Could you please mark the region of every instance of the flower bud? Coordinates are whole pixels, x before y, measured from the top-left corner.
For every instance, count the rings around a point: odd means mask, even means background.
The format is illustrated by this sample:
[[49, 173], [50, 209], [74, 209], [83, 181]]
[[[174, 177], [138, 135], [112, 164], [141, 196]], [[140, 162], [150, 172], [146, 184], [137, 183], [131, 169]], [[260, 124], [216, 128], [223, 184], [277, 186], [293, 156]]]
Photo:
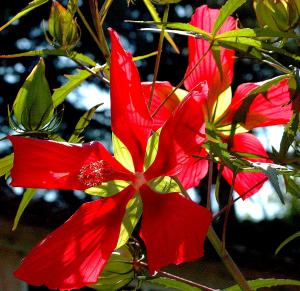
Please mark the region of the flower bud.
[[48, 31], [52, 38], [52, 40], [48, 39], [51, 44], [61, 47], [65, 49], [72, 49], [76, 45], [80, 38], [80, 34], [78, 25], [75, 18], [73, 16], [75, 15], [69, 10], [64, 8], [59, 2], [53, 1], [49, 18], [48, 23]]
[[299, 0], [254, 0], [254, 7], [258, 23], [263, 27], [266, 26], [275, 31], [287, 32], [292, 30], [299, 24], [300, 18], [300, 5]]
[[133, 266], [133, 257], [128, 247], [126, 245], [113, 252], [110, 258], [100, 276], [98, 282], [94, 285], [88, 286], [96, 290], [102, 291], [113, 290], [117, 290], [125, 286], [131, 282], [134, 278], [135, 273]]

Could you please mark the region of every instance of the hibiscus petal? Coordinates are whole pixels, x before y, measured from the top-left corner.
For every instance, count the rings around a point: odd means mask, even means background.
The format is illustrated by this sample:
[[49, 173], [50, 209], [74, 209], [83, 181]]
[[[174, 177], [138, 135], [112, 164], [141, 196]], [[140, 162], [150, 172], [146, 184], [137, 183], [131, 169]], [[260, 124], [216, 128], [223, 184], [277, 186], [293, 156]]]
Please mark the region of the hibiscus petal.
[[[195, 66], [208, 50], [210, 45], [208, 41], [199, 38], [189, 37], [188, 39], [189, 55], [189, 62], [186, 74], [187, 77], [184, 84], [188, 90], [199, 90], [199, 85], [201, 89], [201, 83], [207, 82], [209, 89], [209, 97], [208, 101], [211, 103], [210, 107], [211, 109], [218, 95], [230, 85], [233, 77], [234, 56], [234, 52], [235, 51], [223, 48], [220, 49], [220, 57], [223, 70], [223, 76], [221, 76], [212, 52], [208, 52], [201, 63], [197, 65], [196, 69], [193, 71], [194, 66]], [[211, 32], [215, 22], [219, 15], [219, 9], [212, 9], [205, 5], [200, 6], [202, 7], [197, 8], [192, 18], [190, 23], [195, 26], [208, 32]], [[222, 33], [228, 31], [236, 29], [236, 21], [233, 17], [229, 17], [222, 26], [218, 33]]]
[[12, 179], [12, 186], [31, 188], [60, 189], [74, 189], [81, 190], [89, 188], [85, 180], [80, 178], [80, 174], [82, 170], [95, 162], [99, 162], [103, 164], [102, 174], [101, 178], [102, 182], [113, 180], [129, 180], [133, 179], [133, 174], [120, 165], [111, 155], [100, 142], [94, 142], [83, 144], [73, 144], [44, 140], [40, 140], [15, 136], [10, 136], [9, 139], [12, 143], [14, 148], [14, 165], [11, 173]]
[[[264, 94], [258, 94], [254, 99], [247, 111], [243, 125], [243, 126], [249, 130], [256, 127], [270, 126], [272, 125], [285, 124], [289, 122], [293, 112], [292, 109], [292, 104], [290, 104], [290, 91], [288, 85], [288, 79], [285, 79], [274, 85]], [[239, 86], [236, 91], [231, 104], [222, 117], [222, 125], [229, 124], [231, 123], [234, 117], [240, 109], [244, 101], [254, 89], [259, 87], [260, 83], [246, 83]]]
[[202, 149], [202, 151], [196, 155], [199, 157], [191, 157], [181, 168], [180, 172], [176, 175], [185, 189], [187, 189], [198, 186], [201, 180], [206, 176], [208, 169], [208, 160], [204, 159], [207, 157], [207, 153], [205, 149]]
[[[161, 127], [182, 100], [188, 93], [188, 92], [182, 89], [177, 89], [167, 100], [163, 106], [162, 106], [154, 117], [153, 124], [153, 130], [157, 131], [156, 130]], [[169, 95], [173, 91], [174, 87], [170, 83], [166, 81], [160, 82], [162, 81], [156, 81], [154, 91], [152, 98], [150, 112], [151, 116], [158, 108], [161, 104]], [[152, 89], [152, 82], [142, 82], [142, 88], [144, 96], [147, 103], [149, 102], [150, 96]]]
[[111, 90], [111, 116], [112, 130], [117, 137], [127, 146], [132, 156], [136, 171], [142, 171], [145, 152], [147, 141], [151, 131], [152, 125], [152, 121], [142, 92], [139, 74], [131, 55], [125, 51], [121, 45], [117, 34], [111, 29], [109, 29], [112, 43], [111, 64], [111, 74], [110, 78]]
[[205, 131], [204, 116], [202, 110], [206, 96], [204, 94], [197, 92], [191, 92], [180, 104], [163, 126], [160, 135], [158, 146], [158, 151], [155, 160], [145, 174], [146, 179], [149, 180], [158, 176], [169, 176], [177, 174], [183, 165], [188, 162], [192, 155], [199, 152], [201, 146], [205, 140]]
[[170, 264], [178, 264], [189, 261], [195, 260], [204, 255], [203, 246], [207, 231], [212, 219], [211, 213], [205, 208], [183, 197], [179, 193], [161, 194], [157, 193], [144, 186], [140, 191], [143, 201], [143, 214], [140, 235], [146, 245], [148, 266], [151, 273], [153, 273], [161, 268]]
[[124, 215], [126, 206], [134, 191], [132, 187], [128, 187], [124, 191], [113, 197], [99, 200], [83, 204], [75, 214], [55, 231], [50, 234], [34, 248], [30, 252], [23, 260], [21, 265], [14, 274], [18, 278], [32, 285], [37, 286], [45, 285], [51, 289], [69, 290], [83, 287], [97, 282], [99, 276], [111, 254], [115, 248], [119, 237], [121, 223]]
[[[246, 153], [257, 155], [263, 158], [247, 158], [246, 160], [252, 161], [267, 162], [271, 161], [267, 158], [268, 156], [264, 148], [258, 139], [253, 135], [249, 133], [234, 134], [232, 146], [230, 150], [233, 152]], [[240, 195], [242, 199], [246, 199], [256, 193], [263, 185], [267, 178], [265, 174], [260, 172], [246, 172], [244, 173], [238, 173], [235, 179], [234, 186], [234, 190]], [[233, 176], [232, 170], [225, 166], [222, 174], [226, 181], [230, 184], [232, 184]]]

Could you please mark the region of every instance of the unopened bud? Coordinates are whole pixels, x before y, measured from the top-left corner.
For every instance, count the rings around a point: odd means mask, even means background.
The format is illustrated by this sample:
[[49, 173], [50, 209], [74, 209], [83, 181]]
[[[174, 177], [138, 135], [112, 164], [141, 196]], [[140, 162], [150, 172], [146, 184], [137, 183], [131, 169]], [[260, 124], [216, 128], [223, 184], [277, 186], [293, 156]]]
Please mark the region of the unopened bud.
[[267, 26], [271, 29], [275, 31], [287, 32], [292, 30], [299, 24], [300, 18], [300, 0], [254, 0], [254, 7], [258, 23], [263, 27]]
[[51, 44], [61, 47], [65, 49], [72, 49], [78, 42], [80, 38], [80, 34], [78, 25], [74, 16], [73, 12], [68, 9], [65, 9], [59, 2], [53, 1], [49, 18], [48, 23], [48, 31], [52, 38], [52, 40], [48, 39]]

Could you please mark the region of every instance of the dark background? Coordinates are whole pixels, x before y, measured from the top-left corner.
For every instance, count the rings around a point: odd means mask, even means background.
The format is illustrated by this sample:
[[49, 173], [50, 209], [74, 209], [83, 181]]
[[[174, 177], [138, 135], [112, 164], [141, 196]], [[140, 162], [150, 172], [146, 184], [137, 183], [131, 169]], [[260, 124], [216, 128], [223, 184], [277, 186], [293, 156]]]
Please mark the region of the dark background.
[[[299, 270], [300, 264], [299, 239], [291, 243], [277, 256], [273, 256], [275, 249], [285, 238], [300, 229], [299, 210], [298, 200], [294, 199], [292, 206], [283, 219], [268, 220], [257, 223], [250, 220], [242, 222], [238, 221], [232, 208], [227, 234], [227, 248], [237, 262], [250, 277], [279, 277], [300, 279]], [[126, 0], [118, 0], [111, 6], [104, 28], [112, 27], [122, 36], [126, 48], [136, 56], [145, 54], [155, 51], [157, 47], [158, 34], [138, 31], [139, 25], [124, 22], [125, 19], [144, 20], [152, 20], [142, 1], [138, 0], [128, 7]], [[64, 222], [84, 201], [89, 201], [91, 197], [69, 191], [58, 191], [51, 200], [45, 191], [40, 191], [36, 198], [30, 203], [23, 216], [20, 223], [39, 226], [52, 229]], [[41, 23], [42, 19], [47, 20], [51, 5], [51, 1], [19, 20], [0, 33], [0, 54], [9, 54], [49, 47], [45, 39]], [[12, 104], [14, 99], [27, 76], [38, 61], [38, 57], [26, 57], [14, 59], [0, 59], [0, 138], [8, 134], [10, 130], [7, 118], [7, 106]], [[165, 45], [159, 71], [158, 80], [168, 80], [173, 84], [177, 84], [184, 75], [187, 65], [186, 37], [174, 36], [174, 40], [181, 50], [181, 56], [177, 55], [169, 45]], [[236, 60], [233, 88], [244, 82], [259, 81], [275, 76], [277, 72], [255, 60], [250, 60], [242, 56]], [[72, 74], [78, 66], [74, 63], [68, 66], [59, 66], [57, 57], [49, 56], [44, 56], [46, 67], [46, 75], [51, 89], [60, 87], [66, 80], [63, 74]], [[99, 140], [109, 144], [110, 136], [110, 128], [109, 111], [96, 112], [94, 118], [85, 134], [86, 140]], [[21, 199], [20, 193], [15, 193], [13, 189], [6, 184], [5, 180], [1, 177], [0, 214], [12, 220]], [[183, 1], [175, 8], [171, 7], [170, 21], [188, 22], [195, 8], [205, 3], [209, 4], [211, 8], [220, 7], [221, 1]], [[63, 121], [58, 131], [64, 138], [68, 138], [84, 110], [76, 109], [74, 105], [65, 101]], [[88, 55], [102, 65], [105, 61], [78, 16], [78, 22], [82, 29], [82, 38], [75, 50]], [[0, 25], [4, 24], [9, 18], [19, 12], [25, 5], [25, 1], [10, 0], [12, 1], [0, 1]], [[237, 11], [242, 26], [251, 27], [256, 26], [253, 8], [249, 3]], [[142, 80], [152, 80], [155, 57], [137, 63]], [[207, 244], [206, 260], [211, 261], [218, 260], [211, 247]], [[11, 151], [9, 144], [1, 141], [0, 156], [4, 156]], [[227, 201], [228, 186], [223, 182], [221, 202]], [[87, 3], [80, 7], [86, 18], [90, 20], [90, 13]], [[91, 82], [104, 89], [108, 90], [105, 85], [95, 78], [91, 78], [85, 82]], [[223, 216], [215, 222], [217, 230], [221, 233], [223, 224]], [[278, 57], [286, 66], [292, 64], [291, 60]], [[206, 178], [197, 191], [206, 191]], [[198, 264], [194, 264], [191, 273], [197, 273]], [[289, 49], [296, 50], [295, 43], [289, 43]], [[187, 12], [185, 17], [180, 17], [183, 8]], [[33, 287], [29, 290], [47, 290]], [[60, 3], [65, 4], [65, 0]]]

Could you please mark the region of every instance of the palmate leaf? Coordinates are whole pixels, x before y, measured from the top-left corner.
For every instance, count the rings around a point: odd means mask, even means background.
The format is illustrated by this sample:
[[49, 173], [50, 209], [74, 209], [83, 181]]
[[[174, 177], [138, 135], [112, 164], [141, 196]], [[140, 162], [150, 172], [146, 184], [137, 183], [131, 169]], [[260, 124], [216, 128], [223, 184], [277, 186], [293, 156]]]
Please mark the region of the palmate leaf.
[[287, 244], [293, 240], [299, 237], [300, 237], [300, 231], [299, 231], [295, 233], [284, 240], [278, 247], [275, 252], [275, 255], [277, 255], [282, 248]]
[[[296, 280], [284, 279], [280, 279], [271, 278], [267, 279], [259, 279], [247, 281], [252, 291], [253, 290], [254, 291], [259, 289], [259, 288], [281, 286], [289, 285], [294, 286], [300, 286], [300, 281]], [[228, 288], [224, 289], [224, 291], [241, 291], [241, 287], [240, 289], [239, 285], [235, 285]]]
[[31, 2], [23, 9], [6, 23], [4, 25], [0, 27], [0, 31], [1, 31], [11, 24], [15, 21], [19, 19], [30, 12], [31, 11], [36, 8], [48, 2], [50, 0], [35, 0]]
[[234, 12], [247, 1], [245, 0], [229, 0], [221, 7], [220, 12], [220, 13], [214, 25], [213, 30], [213, 35], [217, 35], [216, 34], [228, 17]]
[[[159, 22], [161, 22], [161, 20], [156, 10], [156, 9], [152, 3], [151, 0], [143, 0], [146, 6], [154, 21]], [[177, 53], [179, 53], [179, 50], [177, 46], [171, 37], [166, 31], [165, 33], [165, 37], [170, 44]]]
[[68, 142], [73, 143], [78, 143], [82, 141], [82, 137], [80, 137], [80, 135], [86, 128], [89, 124], [95, 112], [99, 106], [103, 104], [102, 102], [102, 104], [98, 104], [94, 106], [83, 115], [78, 122], [73, 133], [69, 139]]
[[16, 54], [4, 55], [0, 55], [0, 59], [3, 58], [13, 58], [26, 57], [43, 56], [48, 55], [63, 56], [68, 57], [73, 60], [78, 61], [91, 66], [95, 66], [98, 64], [97, 63], [87, 56], [83, 54], [76, 52], [77, 51], [67, 52], [62, 49], [44, 49], [40, 50], [37, 50], [24, 52]]
[[153, 284], [162, 286], [167, 287], [178, 290], [193, 291], [201, 291], [202, 289], [194, 287], [188, 284], [177, 280], [164, 277], [156, 277], [158, 278], [148, 279], [147, 278], [147, 282]]
[[24, 192], [22, 199], [20, 203], [14, 220], [13, 227], [12, 229], [15, 230], [17, 227], [20, 219], [25, 209], [28, 205], [29, 203], [36, 193], [37, 189], [33, 189], [29, 188]]

